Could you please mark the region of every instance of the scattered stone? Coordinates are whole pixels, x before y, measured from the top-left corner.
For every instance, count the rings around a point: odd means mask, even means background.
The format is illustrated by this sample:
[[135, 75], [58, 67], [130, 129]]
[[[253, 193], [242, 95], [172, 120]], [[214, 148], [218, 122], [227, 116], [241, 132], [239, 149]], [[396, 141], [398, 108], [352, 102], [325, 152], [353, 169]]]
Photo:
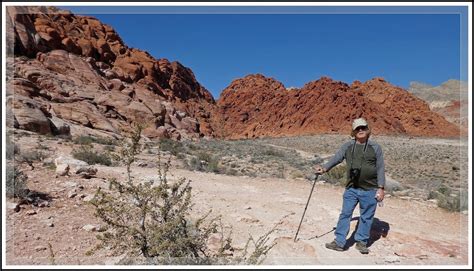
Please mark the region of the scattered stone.
[[77, 192], [74, 190], [73, 190], [69, 192], [68, 193], [67, 197], [70, 198], [75, 198], [73, 197], [77, 196]]
[[88, 224], [84, 226], [81, 228], [87, 231], [92, 232], [100, 231], [101, 228], [100, 225], [96, 225]]
[[56, 172], [57, 176], [65, 176], [69, 174], [69, 172], [70, 168], [68, 164], [60, 164], [56, 166]]
[[47, 226], [50, 227], [54, 227], [54, 223], [52, 222], [47, 222]]
[[400, 261], [400, 260], [399, 256], [394, 255], [392, 256], [388, 256], [384, 258], [384, 261], [387, 263], [396, 263]]
[[63, 183], [64, 186], [69, 187], [76, 187], [78, 184], [74, 182], [67, 181]]
[[77, 169], [75, 173], [79, 175], [83, 178], [89, 179], [96, 175], [97, 171], [97, 168], [91, 167], [81, 167]]
[[259, 222], [259, 220], [255, 218], [248, 216], [241, 216], [236, 219], [240, 222], [251, 223], [255, 223]]
[[428, 255], [423, 254], [421, 255], [416, 256], [416, 258], [420, 259], [421, 260], [425, 260], [429, 258]]
[[148, 163], [147, 165], [147, 162], [139, 162], [137, 165], [137, 166], [142, 167], [147, 167]]
[[37, 211], [35, 210], [30, 210], [25, 213], [28, 215], [33, 215], [37, 214]]
[[79, 168], [83, 167], [87, 167], [88, 165], [86, 162], [72, 158], [73, 157], [63, 156], [58, 156], [54, 161], [55, 164], [57, 169], [58, 168], [62, 166], [60, 165], [67, 165], [69, 166], [69, 170], [70, 172], [74, 172], [78, 170]]
[[94, 195], [88, 195], [84, 197], [83, 200], [83, 201], [88, 202], [90, 202], [92, 199], [93, 201]]
[[248, 210], [252, 209], [252, 207], [251, 206], [247, 206], [243, 209]]
[[37, 246], [33, 249], [35, 249], [35, 251], [39, 252], [40, 251], [47, 250], [47, 247], [45, 246]]
[[20, 205], [18, 203], [8, 202], [7, 203], [7, 209], [14, 210], [15, 212], [19, 212], [20, 210]]
[[37, 205], [39, 207], [49, 207], [49, 201], [45, 200], [40, 200]]

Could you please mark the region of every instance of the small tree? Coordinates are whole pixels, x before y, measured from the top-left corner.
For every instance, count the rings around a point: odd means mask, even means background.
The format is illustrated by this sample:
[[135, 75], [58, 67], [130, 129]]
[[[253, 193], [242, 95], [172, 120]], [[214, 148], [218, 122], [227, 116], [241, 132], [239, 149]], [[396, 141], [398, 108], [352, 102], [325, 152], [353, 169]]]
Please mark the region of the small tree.
[[[241, 257], [235, 257], [231, 260], [223, 260], [223, 256], [233, 256], [230, 234], [224, 238], [222, 222], [219, 225], [220, 217], [208, 219], [210, 212], [193, 222], [189, 217], [189, 213], [191, 206], [191, 190], [190, 181], [182, 178], [171, 184], [166, 177], [170, 167], [170, 160], [164, 163], [161, 162], [161, 155], [158, 156], [158, 172], [156, 180], [141, 182], [135, 182], [131, 171], [131, 166], [142, 149], [140, 142], [142, 127], [138, 126], [132, 135], [130, 141], [124, 141], [119, 156], [126, 166], [127, 178], [123, 184], [115, 179], [110, 180], [110, 192], [99, 189], [91, 203], [96, 207], [96, 216], [106, 223], [107, 227], [106, 231], [97, 237], [102, 241], [99, 247], [109, 246], [119, 253], [127, 252], [131, 257], [143, 255], [147, 263], [164, 264], [203, 264], [244, 262], [251, 264], [258, 263], [262, 256], [266, 255], [273, 245], [266, 245], [268, 234], [254, 243], [255, 251], [247, 257], [248, 242]], [[212, 252], [208, 247], [208, 242], [211, 234], [218, 233], [219, 229], [222, 236], [219, 249]]]

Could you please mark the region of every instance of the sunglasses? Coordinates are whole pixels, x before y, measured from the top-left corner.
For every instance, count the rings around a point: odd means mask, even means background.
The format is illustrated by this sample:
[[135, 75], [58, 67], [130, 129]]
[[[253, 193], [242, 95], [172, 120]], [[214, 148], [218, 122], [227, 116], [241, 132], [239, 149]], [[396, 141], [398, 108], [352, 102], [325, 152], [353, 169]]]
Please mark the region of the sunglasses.
[[368, 130], [368, 127], [366, 126], [360, 126], [356, 128], [355, 131], [364, 131]]

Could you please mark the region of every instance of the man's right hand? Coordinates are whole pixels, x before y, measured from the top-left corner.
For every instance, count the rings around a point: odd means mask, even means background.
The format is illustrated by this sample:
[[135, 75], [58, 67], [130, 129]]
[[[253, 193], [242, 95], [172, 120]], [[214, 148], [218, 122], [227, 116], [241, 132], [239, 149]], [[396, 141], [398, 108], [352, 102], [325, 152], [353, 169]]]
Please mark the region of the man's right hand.
[[318, 174], [322, 174], [326, 172], [326, 170], [322, 167], [320, 165], [316, 165], [314, 168], [316, 173]]

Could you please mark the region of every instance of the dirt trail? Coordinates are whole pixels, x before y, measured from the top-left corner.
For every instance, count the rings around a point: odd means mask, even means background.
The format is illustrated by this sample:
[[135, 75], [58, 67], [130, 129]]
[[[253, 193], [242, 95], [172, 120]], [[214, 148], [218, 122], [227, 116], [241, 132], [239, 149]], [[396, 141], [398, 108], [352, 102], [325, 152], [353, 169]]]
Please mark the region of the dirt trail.
[[[345, 252], [330, 251], [324, 247], [324, 243], [329, 242], [334, 238], [333, 232], [326, 233], [336, 224], [342, 202], [343, 188], [317, 182], [296, 243], [293, 240], [311, 188], [310, 181], [218, 175], [211, 173], [195, 172], [173, 168], [170, 180], [182, 177], [192, 180], [194, 208], [195, 214], [203, 214], [212, 209], [215, 215], [222, 214], [224, 224], [233, 226], [233, 242], [238, 247], [242, 247], [250, 235], [257, 238], [267, 232], [278, 223], [277, 228], [269, 237], [277, 243], [263, 263], [267, 265], [396, 265], [400, 264], [427, 265], [464, 265], [468, 263], [468, 216], [460, 213], [450, 213], [438, 208], [431, 203], [390, 197], [385, 199], [385, 206], [378, 209], [372, 232], [373, 243], [370, 248], [371, 254], [362, 255], [352, 246]], [[106, 265], [117, 263], [119, 258], [113, 257], [111, 251], [100, 251], [96, 256], [86, 256], [86, 252], [96, 243], [96, 232], [84, 230], [86, 224], [96, 225], [100, 223], [93, 215], [93, 207], [85, 203], [82, 198], [93, 194], [97, 187], [107, 187], [106, 178], [125, 176], [125, 168], [98, 166], [98, 177], [89, 180], [67, 177], [51, 178], [51, 171], [44, 169], [29, 172], [32, 188], [38, 191], [49, 191], [52, 198], [50, 207], [40, 208], [28, 205], [18, 213], [7, 207], [7, 264], [50, 264], [51, 259], [47, 244], [51, 242], [55, 255], [55, 263], [63, 265], [93, 264]], [[139, 167], [132, 169], [138, 179], [154, 176], [157, 169]], [[81, 188], [76, 197], [69, 198], [68, 194], [73, 187]], [[355, 219], [351, 224], [351, 234], [356, 225]], [[358, 216], [357, 209], [354, 216]]]
[[[352, 246], [344, 253], [327, 250], [323, 243], [330, 242], [334, 237], [333, 232], [328, 233], [337, 222], [342, 201], [343, 188], [335, 187], [327, 184], [317, 183], [300, 230], [297, 243], [293, 241], [298, 226], [311, 188], [311, 183], [307, 181], [295, 180], [252, 178], [220, 175], [183, 170], [173, 170], [173, 178], [183, 177], [192, 180], [195, 208], [195, 212], [204, 213], [210, 209], [216, 214], [222, 214], [226, 223], [233, 226], [234, 241], [242, 246], [250, 234], [256, 239], [277, 224], [277, 229], [271, 236], [277, 243], [263, 264], [280, 265], [294, 264], [298, 265], [371, 264], [466, 264], [468, 259], [468, 239], [467, 216], [459, 213], [450, 213], [440, 209], [428, 202], [404, 200], [391, 197], [386, 198], [384, 206], [378, 208], [371, 235], [374, 240], [370, 255], [362, 255]], [[139, 174], [143, 177], [151, 176], [155, 173], [153, 169], [142, 169]], [[351, 235], [358, 221], [354, 219], [351, 223]], [[105, 167], [98, 170], [105, 172], [117, 170]], [[358, 209], [353, 215], [358, 218]]]

